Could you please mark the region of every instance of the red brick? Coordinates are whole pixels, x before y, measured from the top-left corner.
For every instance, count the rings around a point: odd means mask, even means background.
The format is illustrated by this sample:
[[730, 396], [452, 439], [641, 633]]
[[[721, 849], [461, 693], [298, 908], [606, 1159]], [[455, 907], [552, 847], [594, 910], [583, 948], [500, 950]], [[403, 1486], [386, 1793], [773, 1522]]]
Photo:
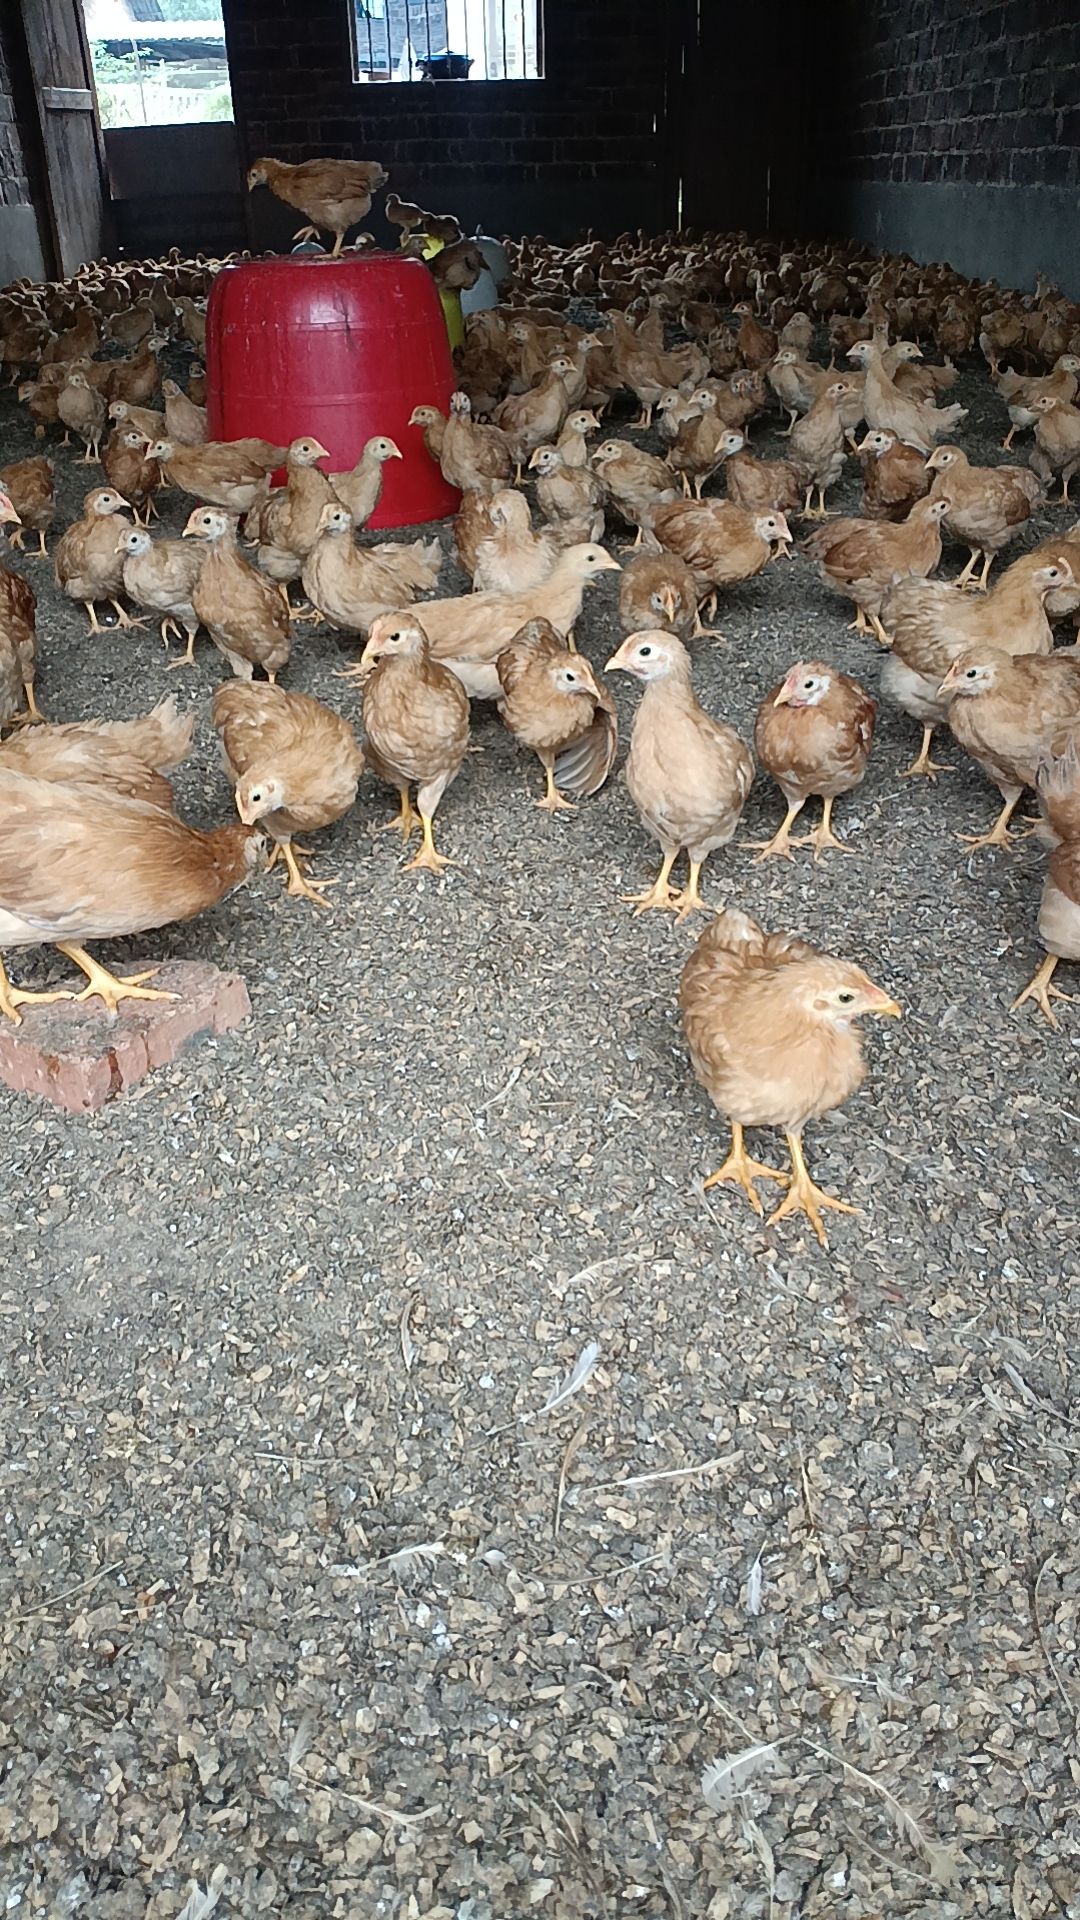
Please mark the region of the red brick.
[[[178, 995], [176, 1001], [124, 1001], [113, 1018], [97, 1000], [25, 1007], [20, 1028], [3, 1021], [0, 1033], [0, 1080], [15, 1091], [36, 1094], [71, 1113], [92, 1112], [154, 1070], [170, 1063], [201, 1034], [221, 1034], [245, 1022], [252, 1010], [243, 978], [200, 961], [179, 961], [162, 964], [149, 984]], [[121, 970], [135, 973], [143, 969], [136, 964]]]

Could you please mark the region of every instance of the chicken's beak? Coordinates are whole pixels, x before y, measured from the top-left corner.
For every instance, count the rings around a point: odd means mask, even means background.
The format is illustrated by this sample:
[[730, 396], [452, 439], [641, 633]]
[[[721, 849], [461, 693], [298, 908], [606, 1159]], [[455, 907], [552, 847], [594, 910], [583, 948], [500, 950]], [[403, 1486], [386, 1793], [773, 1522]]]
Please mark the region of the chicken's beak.
[[902, 1018], [902, 1010], [897, 1002], [880, 989], [874, 989], [876, 997], [868, 1011], [883, 1017]]
[[617, 571], [622, 571], [621, 564], [610, 555], [604, 552], [603, 559], [598, 568], [598, 571], [610, 570]]
[[661, 604], [671, 625], [675, 624], [677, 609], [677, 601], [674, 589], [666, 585], [661, 592]]
[[7, 524], [22, 525], [21, 518], [10, 499], [5, 496], [0, 499], [0, 524]]
[[625, 647], [625, 642], [609, 659], [602, 670], [606, 673], [626, 670], [626, 663], [624, 659]]
[[317, 458], [330, 458], [330, 452], [320, 443], [313, 440], [312, 445]]
[[951, 692], [957, 686], [957, 679], [955, 666], [949, 668], [949, 670], [937, 689], [937, 694], [939, 698]]
[[789, 704], [794, 690], [790, 680], [785, 680], [772, 702], [774, 708]]
[[259, 816], [251, 809], [250, 805], [245, 805], [237, 794], [236, 799], [237, 810], [242, 823], [249, 827], [255, 825]]
[[402, 459], [403, 455], [401, 451], [393, 441], [389, 441], [390, 453], [388, 457]]
[[532, 454], [527, 464], [530, 470], [538, 466], [540, 455], [540, 449], [538, 448]]

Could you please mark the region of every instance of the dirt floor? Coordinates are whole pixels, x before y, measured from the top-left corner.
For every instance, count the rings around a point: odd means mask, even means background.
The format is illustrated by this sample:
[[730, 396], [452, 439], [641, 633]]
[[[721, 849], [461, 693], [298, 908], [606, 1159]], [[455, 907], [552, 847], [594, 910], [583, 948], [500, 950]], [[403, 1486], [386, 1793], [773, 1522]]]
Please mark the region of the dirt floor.
[[[904, 1004], [904, 1020], [870, 1026], [865, 1090], [806, 1137], [812, 1171], [863, 1211], [832, 1220], [829, 1255], [795, 1222], [764, 1231], [737, 1192], [700, 1187], [725, 1150], [723, 1128], [691, 1076], [676, 1011], [677, 975], [697, 931], [622, 906], [656, 861], [620, 779], [571, 817], [538, 813], [539, 769], [481, 708], [474, 755], [439, 811], [440, 846], [458, 862], [441, 881], [402, 872], [390, 794], [365, 779], [354, 813], [320, 840], [316, 873], [339, 872], [332, 917], [287, 899], [272, 873], [199, 921], [104, 951], [112, 965], [196, 955], [242, 971], [255, 1009], [251, 1026], [191, 1053], [94, 1118], [71, 1118], [3, 1091], [3, 1587], [0, 1874], [6, 1913], [130, 1920], [268, 1915], [470, 1920], [914, 1915], [1080, 1916], [1075, 1387], [1080, 1009], [1062, 1006], [1060, 1033], [1010, 1003], [1038, 963], [1039, 850], [967, 855], [956, 834], [991, 823], [998, 797], [946, 738], [956, 773], [932, 787], [897, 777], [918, 744], [914, 723], [886, 708], [864, 786], [835, 813], [855, 857], [757, 866], [746, 846], [779, 823], [780, 795], [759, 777], [736, 846], [710, 860], [705, 892], [859, 961]], [[39, 589], [40, 700], [51, 718], [134, 714], [170, 691], [201, 709], [195, 755], [176, 782], [186, 817], [212, 825], [232, 809], [206, 713], [224, 663], [204, 640], [194, 672], [170, 673], [155, 633], [92, 638], [41, 562], [14, 556]], [[723, 644], [701, 642], [694, 673], [704, 703], [748, 735], [760, 696], [797, 657], [827, 656], [876, 689], [880, 656], [799, 557], [722, 598]], [[356, 714], [353, 688], [332, 676], [356, 646], [305, 627], [285, 681]], [[969, 452], [996, 461], [1005, 413], [976, 367], [963, 378]], [[591, 589], [578, 633], [599, 664], [617, 643], [615, 575]], [[8, 396], [0, 405], [0, 459], [34, 446]], [[64, 455], [63, 523], [97, 475]], [[18, 955], [16, 978], [39, 985], [65, 962]], [[543, 1406], [583, 1355], [588, 1381], [549, 1412]], [[1060, 507], [1039, 515], [1015, 550], [1072, 521]], [[620, 721], [628, 734], [636, 694], [619, 680]], [[855, 470], [830, 504], [855, 505]]]

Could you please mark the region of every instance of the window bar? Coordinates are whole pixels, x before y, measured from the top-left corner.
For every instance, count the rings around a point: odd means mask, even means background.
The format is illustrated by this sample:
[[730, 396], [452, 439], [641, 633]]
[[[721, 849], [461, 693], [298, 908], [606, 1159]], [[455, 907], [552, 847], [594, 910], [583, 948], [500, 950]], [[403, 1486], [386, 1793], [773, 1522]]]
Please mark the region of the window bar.
[[373, 76], [375, 68], [372, 33], [371, 13], [365, 8], [365, 18], [368, 54], [368, 68], [369, 76]]
[[432, 56], [431, 23], [431, 11], [430, 0], [424, 0], [424, 9], [427, 59], [430, 63]]
[[387, 80], [392, 82], [394, 75], [393, 50], [391, 36], [391, 8], [387, 6], [384, 12], [384, 26], [386, 45]]
[[501, 0], [501, 47], [503, 78], [507, 79], [507, 31], [506, 0]]

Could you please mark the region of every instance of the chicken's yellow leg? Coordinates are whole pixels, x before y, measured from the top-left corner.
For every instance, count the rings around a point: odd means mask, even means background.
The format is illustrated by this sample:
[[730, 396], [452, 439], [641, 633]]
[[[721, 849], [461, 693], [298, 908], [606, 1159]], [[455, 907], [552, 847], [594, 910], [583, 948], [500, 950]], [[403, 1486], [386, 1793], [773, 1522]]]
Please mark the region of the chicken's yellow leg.
[[935, 730], [934, 724], [924, 724], [922, 744], [919, 754], [909, 767], [903, 770], [900, 777], [912, 777], [924, 775], [932, 781], [936, 781], [937, 773], [954, 771], [952, 767], [942, 763], [935, 763], [930, 757], [930, 748]]
[[805, 804], [805, 799], [794, 802], [789, 802], [785, 819], [772, 839], [765, 843], [756, 842], [748, 843], [753, 847], [759, 848], [758, 863], [772, 857], [792, 858], [790, 830]]
[[279, 842], [281, 854], [289, 875], [286, 892], [292, 896], [305, 898], [327, 910], [331, 910], [331, 903], [321, 898], [321, 890], [337, 884], [335, 877], [310, 882], [304, 875], [298, 861], [297, 852], [289, 840]]
[[808, 835], [795, 842], [798, 845], [808, 845], [814, 848], [814, 859], [816, 863], [826, 849], [840, 850], [846, 853], [854, 853], [855, 850], [836, 838], [831, 829], [831, 814], [834, 801], [833, 796], [824, 796], [822, 818], [819, 826]]
[[403, 841], [408, 842], [414, 829], [419, 823], [419, 818], [412, 806], [409, 787], [405, 785], [399, 787], [400, 802], [399, 813], [389, 821], [385, 822], [377, 831], [383, 832], [396, 830], [400, 832]]
[[810, 1177], [803, 1154], [800, 1135], [794, 1132], [786, 1131], [786, 1138], [792, 1161], [793, 1175], [787, 1194], [769, 1218], [767, 1225], [771, 1226], [781, 1219], [798, 1212], [804, 1213], [810, 1221], [822, 1247], [827, 1249], [828, 1244], [820, 1209], [830, 1209], [857, 1216], [860, 1210], [852, 1205], [826, 1193]]
[[675, 910], [678, 897], [669, 886], [669, 876], [678, 854], [678, 850], [670, 854], [664, 854], [660, 871], [652, 887], [642, 894], [619, 897], [626, 903], [634, 905], [637, 913], [643, 913], [650, 910]]
[[576, 807], [559, 793], [555, 781], [554, 762], [545, 761], [546, 787], [544, 796], [536, 802], [538, 808], [553, 813], [560, 811], [576, 811]]
[[1009, 822], [1012, 814], [1020, 799], [1022, 790], [1017, 790], [1011, 798], [1004, 800], [1001, 811], [989, 833], [973, 836], [964, 834], [957, 836], [974, 850], [990, 846], [1010, 848], [1013, 837], [1009, 830]]
[[18, 717], [28, 723], [45, 723], [45, 718], [37, 704], [35, 694], [33, 682], [24, 682], [24, 693], [27, 705], [26, 714]]
[[1076, 999], [1051, 984], [1052, 976], [1058, 964], [1060, 956], [1049, 952], [1044, 961], [1026, 987], [1012, 1004], [1013, 1012], [1031, 998], [1035, 1000], [1051, 1026], [1057, 1030], [1058, 1023], [1050, 1004], [1051, 998], [1071, 1003]]
[[727, 1158], [720, 1168], [702, 1183], [705, 1190], [722, 1183], [736, 1183], [742, 1186], [757, 1214], [763, 1217], [764, 1209], [754, 1183], [754, 1178], [767, 1178], [782, 1184], [788, 1184], [789, 1175], [748, 1157], [745, 1151], [743, 1125], [732, 1121], [732, 1146]]
[[982, 550], [978, 546], [970, 548], [968, 561], [961, 573], [954, 579], [954, 584], [962, 588], [967, 587], [971, 582], [971, 577], [981, 555]]
[[1011, 425], [1007, 434], [1001, 444], [1002, 450], [1010, 450], [1014, 436], [1017, 430], [1016, 425]]
[[710, 908], [701, 895], [699, 887], [699, 877], [704, 863], [689, 857], [689, 877], [687, 887], [680, 893], [676, 895], [673, 904], [677, 913], [677, 918], [680, 922], [695, 911], [711, 912]]
[[48, 1004], [74, 998], [68, 991], [51, 992], [32, 992], [12, 987], [10, 983], [2, 957], [0, 957], [0, 1013], [15, 1025], [20, 1025], [22, 1017], [17, 1008], [23, 1004]]
[[439, 854], [434, 847], [432, 817], [420, 811], [420, 820], [423, 838], [421, 849], [412, 859], [406, 863], [402, 871], [425, 870], [438, 874], [454, 863], [449, 857]]
[[983, 564], [980, 578], [977, 584], [980, 591], [987, 591], [989, 574], [995, 555], [988, 547], [983, 550]]
[[152, 977], [157, 969], [150, 969], [134, 976], [115, 976], [102, 966], [82, 947], [72, 943], [56, 942], [57, 947], [83, 971], [89, 982], [87, 987], [71, 997], [80, 1002], [96, 996], [100, 997], [110, 1012], [115, 1012], [120, 1001], [127, 998], [152, 1001], [170, 1001], [179, 998], [175, 993], [147, 989], [140, 983]]

